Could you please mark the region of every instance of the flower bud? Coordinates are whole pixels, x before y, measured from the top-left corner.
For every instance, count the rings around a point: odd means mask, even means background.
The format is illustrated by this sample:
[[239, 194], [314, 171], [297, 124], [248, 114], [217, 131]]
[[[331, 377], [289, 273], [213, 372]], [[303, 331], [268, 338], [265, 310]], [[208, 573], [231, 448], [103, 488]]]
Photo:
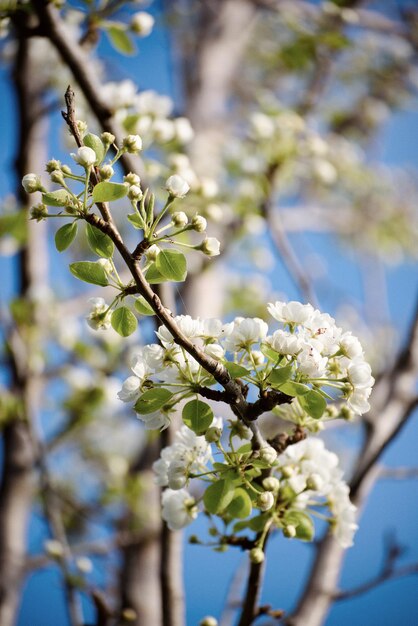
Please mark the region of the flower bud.
[[172, 221], [173, 225], [177, 228], [181, 228], [185, 227], [188, 223], [188, 218], [185, 212], [174, 212], [172, 216]]
[[86, 169], [90, 169], [96, 162], [97, 158], [95, 153], [91, 147], [83, 146], [78, 149], [77, 154], [71, 153], [71, 157], [80, 165]]
[[181, 198], [185, 196], [188, 192], [190, 188], [189, 184], [179, 175], [172, 175], [167, 179], [166, 184], [166, 188], [171, 196]]
[[293, 467], [289, 466], [285, 466], [281, 468], [281, 471], [284, 478], [289, 478], [294, 474], [294, 470]]
[[277, 457], [277, 453], [275, 449], [270, 446], [265, 446], [259, 450], [259, 458], [264, 461], [270, 465], [272, 465], [275, 461]]
[[195, 535], [191, 535], [188, 540], [189, 544], [198, 544], [200, 543], [199, 538]]
[[205, 438], [208, 443], [215, 443], [219, 441], [222, 435], [222, 429], [220, 428], [215, 427], [211, 427], [206, 431], [205, 436]]
[[307, 482], [307, 488], [314, 491], [319, 491], [322, 487], [324, 483], [324, 482], [320, 475], [316, 473], [313, 473], [308, 477]]
[[136, 174], [132, 172], [130, 172], [125, 176], [123, 177], [123, 181], [129, 184], [129, 185], [133, 185], [140, 186], [140, 177]]
[[65, 175], [70, 174], [72, 173], [71, 168], [67, 165], [62, 165], [61, 169], [62, 171]]
[[33, 206], [30, 210], [30, 219], [38, 221], [38, 222], [43, 220], [43, 219], [47, 217], [48, 213], [48, 209], [46, 205], [42, 203]]
[[47, 555], [53, 558], [59, 558], [63, 556], [64, 550], [63, 545], [59, 541], [54, 539], [44, 541], [44, 548]]
[[260, 351], [253, 350], [252, 352], [251, 350], [251, 356], [255, 366], [258, 366], [263, 364], [265, 360], [265, 358], [262, 352]]
[[115, 137], [112, 133], [108, 132], [103, 132], [100, 137], [105, 147], [106, 148], [107, 148], [115, 142]]
[[220, 255], [220, 242], [216, 238], [212, 237], [206, 237], [200, 245], [195, 248], [196, 250], [200, 250], [206, 255], [210, 257]]
[[113, 272], [113, 268], [112, 264], [110, 260], [106, 258], [101, 258], [96, 262], [100, 265], [101, 265], [104, 270], [107, 274], [111, 274]]
[[113, 167], [109, 164], [104, 164], [99, 170], [100, 178], [103, 180], [108, 180], [114, 175], [114, 171]]
[[46, 168], [45, 168], [48, 173], [52, 173], [55, 170], [59, 170], [61, 169], [61, 165], [60, 161], [55, 159], [50, 159], [46, 164]]
[[218, 622], [217, 619], [212, 616], [206, 616], [199, 622], [199, 626], [218, 626]]
[[136, 34], [142, 37], [148, 36], [152, 31], [155, 21], [152, 15], [148, 13], [144, 12], [136, 12], [132, 17], [130, 24], [130, 29]]
[[270, 476], [265, 478], [262, 482], [262, 484], [263, 488], [267, 491], [272, 492], [278, 491], [278, 490], [280, 486], [280, 482], [277, 478], [273, 476]]
[[144, 196], [140, 187], [136, 185], [131, 185], [128, 191], [128, 195], [129, 199], [134, 201], [138, 201]]
[[160, 252], [160, 248], [155, 244], [153, 244], [147, 249], [146, 254], [148, 260], [151, 261], [155, 261]]
[[345, 420], [348, 421], [353, 421], [354, 417], [354, 412], [346, 405], [342, 405], [340, 411], [340, 417]]
[[42, 185], [41, 180], [39, 176], [33, 173], [30, 173], [25, 175], [22, 179], [22, 185], [26, 193], [33, 193], [37, 191], [44, 191], [44, 187]]
[[283, 532], [284, 536], [290, 538], [294, 538], [296, 535], [296, 529], [294, 525], [290, 525], [290, 524], [283, 528]]
[[88, 126], [86, 122], [82, 120], [76, 120], [76, 124], [79, 131], [82, 136], [87, 132], [88, 128]]
[[75, 562], [76, 564], [77, 569], [81, 572], [86, 574], [91, 572], [93, 568], [93, 567], [92, 563], [90, 559], [86, 557], [78, 557]]
[[64, 176], [61, 170], [57, 169], [50, 172], [50, 175], [51, 181], [58, 184], [63, 185], [65, 184], [64, 177]]
[[170, 489], [175, 490], [179, 490], [183, 488], [185, 486], [186, 482], [186, 476], [184, 475], [174, 474], [176, 475], [170, 476], [168, 478], [168, 485]]
[[192, 219], [191, 222], [193, 229], [197, 232], [203, 232], [206, 230], [207, 226], [207, 220], [203, 217], [199, 215], [195, 215]]
[[257, 564], [262, 563], [264, 560], [264, 554], [263, 549], [255, 547], [257, 548], [252, 548], [249, 553], [249, 557], [251, 562]]
[[135, 154], [140, 152], [142, 149], [142, 138], [138, 135], [129, 135], [123, 139], [122, 145], [125, 150], [129, 153]]
[[135, 610], [131, 608], [124, 608], [121, 614], [122, 619], [126, 621], [127, 622], [134, 622], [137, 618], [137, 614]]
[[257, 507], [262, 511], [266, 511], [270, 509], [271, 509], [274, 504], [274, 498], [273, 494], [269, 491], [267, 491], [260, 494], [257, 499]]

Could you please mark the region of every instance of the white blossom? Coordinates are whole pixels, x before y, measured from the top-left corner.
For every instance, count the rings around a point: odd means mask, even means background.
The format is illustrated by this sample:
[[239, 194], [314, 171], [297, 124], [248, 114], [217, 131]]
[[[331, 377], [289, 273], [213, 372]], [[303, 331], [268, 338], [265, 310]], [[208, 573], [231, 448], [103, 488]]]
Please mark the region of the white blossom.
[[182, 198], [187, 194], [190, 188], [189, 184], [179, 175], [176, 174], [169, 177], [166, 182], [166, 188], [170, 195], [174, 197]]
[[96, 298], [90, 298], [89, 300], [91, 307], [90, 312], [86, 319], [89, 326], [95, 330], [107, 330], [111, 326], [110, 320], [111, 312], [107, 311], [108, 307], [104, 299], [100, 297]]
[[308, 304], [304, 304], [294, 301], [288, 303], [277, 301], [274, 304], [270, 303], [267, 308], [272, 317], [281, 322], [292, 324], [304, 324], [314, 312], [312, 305]]
[[130, 26], [133, 32], [141, 37], [145, 37], [149, 35], [152, 31], [155, 21], [152, 15], [148, 13], [140, 11], [134, 14], [131, 19]]
[[196, 503], [194, 499], [185, 488], [175, 491], [166, 488], [162, 495], [162, 517], [166, 522], [170, 530], [179, 530], [192, 522], [196, 518], [198, 513]]
[[78, 164], [87, 169], [91, 168], [95, 164], [97, 160], [96, 154], [92, 148], [85, 146], [81, 146], [83, 147], [78, 148], [77, 153], [71, 153], [71, 156]]
[[33, 193], [40, 190], [43, 190], [41, 180], [39, 176], [33, 173], [29, 173], [22, 177], [22, 185], [26, 193]]
[[206, 255], [211, 257], [216, 256], [220, 254], [220, 242], [216, 238], [212, 237], [206, 237], [198, 249], [199, 249]]
[[142, 149], [142, 138], [138, 135], [127, 135], [123, 140], [122, 144], [126, 151], [134, 154], [139, 153]]

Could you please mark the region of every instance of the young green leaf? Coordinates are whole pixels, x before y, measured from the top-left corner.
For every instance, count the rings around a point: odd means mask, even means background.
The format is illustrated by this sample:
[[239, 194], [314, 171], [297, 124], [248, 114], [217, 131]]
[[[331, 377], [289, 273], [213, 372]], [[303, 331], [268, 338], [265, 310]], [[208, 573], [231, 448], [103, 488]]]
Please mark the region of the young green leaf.
[[260, 349], [263, 354], [269, 359], [274, 362], [277, 362], [280, 357], [280, 355], [267, 344], [265, 343], [261, 343], [260, 345]]
[[144, 298], [143, 296], [139, 296], [135, 301], [135, 307], [138, 312], [142, 315], [155, 315], [155, 313], [151, 306], [148, 303]]
[[319, 392], [315, 390], [311, 390], [305, 395], [300, 396], [299, 401], [302, 407], [309, 415], [315, 419], [321, 418], [326, 408], [327, 404], [326, 400]]
[[135, 411], [140, 414], [147, 414], [152, 413], [160, 409], [170, 400], [173, 395], [172, 392], [164, 388], [154, 388], [144, 392], [140, 398], [137, 401], [134, 407]]
[[72, 274], [77, 278], [85, 282], [101, 286], [108, 286], [108, 279], [106, 274], [102, 266], [97, 263], [91, 262], [83, 262], [71, 263], [69, 267]]
[[224, 363], [225, 367], [228, 371], [231, 377], [235, 379], [236, 378], [242, 377], [250, 374], [250, 370], [249, 370], [238, 364], [227, 361], [227, 362]]
[[277, 386], [283, 393], [284, 393], [290, 396], [301, 396], [308, 393], [310, 389], [307, 385], [291, 381], [289, 381]]
[[198, 435], [204, 434], [212, 423], [214, 415], [212, 409], [207, 403], [195, 399], [190, 401], [183, 407], [182, 416], [184, 423], [194, 432]]
[[42, 202], [47, 205], [50, 206], [62, 207], [73, 204], [73, 199], [71, 195], [64, 189], [60, 189], [55, 191], [44, 193], [42, 195]]
[[86, 230], [87, 240], [90, 247], [93, 252], [99, 256], [106, 258], [111, 258], [113, 254], [114, 250], [114, 245], [110, 237], [95, 227], [89, 224], [86, 224]]
[[221, 512], [229, 505], [233, 498], [235, 492], [233, 484], [229, 481], [221, 479], [209, 486], [206, 490], [203, 498], [204, 506], [209, 513], [216, 514]]
[[168, 280], [176, 282], [180, 282], [184, 281], [187, 275], [187, 264], [185, 256], [180, 252], [176, 250], [168, 250], [161, 250], [156, 259], [156, 267], [161, 274], [163, 276]]
[[117, 200], [126, 196], [128, 190], [128, 186], [124, 184], [103, 181], [99, 183], [94, 187], [92, 195], [94, 202], [111, 202]]
[[145, 277], [149, 284], [158, 284], [166, 281], [167, 279], [161, 274], [157, 268], [155, 263], [152, 263], [146, 272]]
[[78, 227], [76, 222], [69, 223], [71, 224], [66, 224], [58, 229], [55, 235], [55, 241], [56, 249], [61, 252], [67, 249], [71, 244], [76, 236]]
[[95, 152], [96, 156], [96, 165], [98, 165], [102, 162], [105, 155], [105, 149], [103, 144], [101, 140], [96, 134], [89, 133], [84, 136], [83, 140], [86, 147], [90, 147]]
[[275, 385], [283, 384], [285, 382], [291, 377], [292, 373], [292, 365], [288, 365], [286, 366], [274, 369], [270, 374], [268, 379], [270, 383], [274, 386]]
[[134, 228], [143, 230], [145, 226], [143, 218], [142, 218], [138, 213], [128, 214], [127, 219], [133, 224]]
[[232, 500], [225, 511], [234, 518], [242, 519], [246, 518], [251, 514], [252, 510], [252, 503], [251, 499], [248, 494], [243, 488], [240, 487], [235, 489], [234, 495]]
[[113, 22], [112, 26], [108, 27], [105, 32], [106, 32], [109, 38], [111, 45], [119, 52], [125, 55], [129, 56], [134, 54], [136, 50], [135, 46], [133, 42], [126, 32], [124, 24], [120, 26]]
[[112, 312], [111, 319], [111, 324], [115, 331], [122, 336], [126, 337], [132, 334], [136, 329], [138, 324], [137, 319], [133, 313], [131, 312], [129, 308], [123, 306], [119, 307]]
[[295, 527], [296, 531], [296, 537], [304, 541], [312, 541], [314, 537], [314, 525], [311, 517], [306, 513], [301, 511], [291, 510], [286, 516], [284, 521], [286, 525], [291, 525]]

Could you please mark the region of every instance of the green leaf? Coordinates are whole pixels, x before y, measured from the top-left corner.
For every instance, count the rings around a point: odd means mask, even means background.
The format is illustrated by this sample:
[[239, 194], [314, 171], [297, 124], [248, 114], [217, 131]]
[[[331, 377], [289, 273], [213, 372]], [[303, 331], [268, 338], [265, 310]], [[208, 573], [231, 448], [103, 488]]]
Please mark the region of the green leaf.
[[299, 402], [304, 410], [312, 417], [315, 419], [321, 418], [326, 408], [327, 404], [326, 399], [319, 392], [315, 390], [310, 390], [306, 395], [302, 395], [299, 399]]
[[123, 54], [128, 56], [133, 55], [136, 51], [135, 45], [131, 39], [126, 32], [126, 26], [113, 23], [112, 26], [108, 27], [105, 32], [107, 33], [109, 39], [112, 46], [119, 52]]
[[69, 267], [72, 274], [77, 278], [85, 282], [101, 286], [108, 286], [108, 279], [106, 274], [102, 266], [97, 263], [91, 262], [83, 262], [71, 263]]
[[203, 498], [204, 506], [209, 513], [216, 514], [221, 512], [229, 505], [233, 498], [235, 490], [233, 484], [229, 481], [221, 479], [209, 486], [206, 490]]
[[234, 518], [242, 519], [246, 518], [251, 514], [252, 510], [252, 503], [251, 499], [248, 494], [243, 488], [240, 487], [235, 489], [234, 495], [232, 500], [225, 511]]
[[158, 284], [166, 281], [167, 279], [161, 274], [157, 268], [155, 263], [152, 263], [149, 267], [145, 275], [145, 277], [149, 284]]
[[294, 510], [289, 512], [286, 516], [284, 521], [286, 525], [293, 525], [296, 529], [296, 538], [305, 541], [312, 541], [314, 537], [314, 533], [315, 531], [313, 522], [311, 517], [306, 513], [302, 511], [296, 511]]
[[253, 531], [257, 532], [261, 532], [271, 517], [271, 513], [268, 512], [260, 514], [250, 520], [248, 525]]
[[132, 224], [136, 229], [140, 229], [143, 230], [145, 226], [143, 218], [137, 213], [133, 213], [128, 215], [127, 218]]
[[87, 241], [90, 247], [93, 252], [99, 256], [106, 258], [111, 258], [113, 254], [114, 250], [114, 245], [112, 241], [109, 236], [102, 232], [97, 228], [87, 223], [86, 228]]
[[172, 392], [164, 388], [154, 388], [144, 392], [140, 398], [137, 401], [134, 407], [135, 411], [140, 414], [147, 414], [152, 413], [160, 409], [170, 400], [173, 395]]
[[127, 195], [128, 190], [128, 186], [124, 184], [117, 183], [113, 183], [104, 181], [99, 183], [94, 187], [92, 195], [94, 202], [111, 202], [119, 199]]
[[155, 315], [155, 313], [151, 306], [148, 303], [143, 296], [139, 296], [135, 301], [135, 307], [138, 312], [142, 315]]
[[279, 386], [280, 391], [290, 396], [300, 396], [306, 394], [311, 390], [307, 385], [291, 381], [289, 381]]
[[231, 377], [235, 379], [244, 376], [249, 375], [251, 372], [247, 369], [240, 365], [228, 361], [224, 363], [225, 367], [228, 371]]
[[136, 329], [138, 324], [137, 319], [133, 313], [131, 312], [129, 308], [123, 306], [119, 307], [112, 312], [111, 319], [111, 324], [115, 331], [122, 336], [126, 337], [132, 334]]
[[84, 136], [83, 140], [86, 147], [90, 147], [95, 152], [96, 156], [96, 165], [98, 165], [103, 161], [105, 154], [105, 149], [103, 144], [101, 140], [96, 134], [89, 133]]
[[4, 214], [0, 216], [0, 236], [9, 235], [15, 238], [20, 244], [25, 242], [27, 234], [27, 216], [26, 211], [22, 210]]
[[214, 414], [210, 406], [206, 403], [196, 399], [190, 401], [183, 407], [182, 416], [184, 423], [194, 432], [198, 435], [204, 434], [213, 421]]
[[184, 281], [187, 275], [187, 264], [185, 256], [180, 252], [176, 250], [161, 250], [156, 259], [156, 267], [161, 274], [163, 276], [168, 280], [176, 282], [180, 282]]
[[274, 369], [270, 374], [268, 378], [269, 382], [274, 385], [282, 384], [288, 380], [292, 374], [292, 365], [288, 365], [286, 366]]
[[55, 191], [44, 193], [42, 195], [42, 199], [43, 203], [49, 206], [63, 207], [69, 205], [73, 205], [74, 201], [71, 195], [64, 189], [60, 189]]
[[260, 345], [260, 349], [263, 354], [269, 359], [274, 362], [276, 362], [279, 360], [280, 356], [277, 352], [272, 349], [269, 345], [265, 343], [261, 343]]
[[76, 222], [73, 222], [60, 227], [57, 231], [55, 235], [55, 243], [56, 249], [60, 252], [64, 251], [70, 246], [77, 234], [78, 227]]

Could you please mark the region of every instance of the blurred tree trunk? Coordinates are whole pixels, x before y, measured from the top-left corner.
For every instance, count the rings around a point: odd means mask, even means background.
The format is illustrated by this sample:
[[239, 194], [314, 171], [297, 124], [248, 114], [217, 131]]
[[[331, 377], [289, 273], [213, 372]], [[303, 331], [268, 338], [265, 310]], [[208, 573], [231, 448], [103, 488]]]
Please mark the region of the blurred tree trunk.
[[[2, 626], [11, 626], [15, 623], [23, 578], [27, 546], [27, 529], [35, 488], [35, 468], [37, 453], [32, 435], [32, 428], [39, 405], [42, 382], [39, 347], [40, 334], [42, 326], [42, 312], [35, 303], [44, 291], [47, 284], [47, 258], [46, 225], [29, 222], [27, 226], [27, 240], [17, 257], [18, 273], [18, 298], [22, 299], [22, 305], [30, 303], [26, 310], [30, 318], [10, 330], [8, 341], [10, 356], [11, 390], [18, 402], [16, 414], [5, 427], [3, 432], [4, 450], [2, 479], [0, 489], [0, 622]], [[14, 65], [16, 104], [19, 120], [19, 133], [15, 169], [18, 200], [23, 208], [27, 203], [27, 197], [21, 186], [22, 176], [29, 172], [39, 173], [39, 165], [44, 162], [45, 144], [45, 126], [37, 116], [36, 111], [40, 109], [41, 95], [31, 61], [31, 43], [22, 36], [18, 42]]]

